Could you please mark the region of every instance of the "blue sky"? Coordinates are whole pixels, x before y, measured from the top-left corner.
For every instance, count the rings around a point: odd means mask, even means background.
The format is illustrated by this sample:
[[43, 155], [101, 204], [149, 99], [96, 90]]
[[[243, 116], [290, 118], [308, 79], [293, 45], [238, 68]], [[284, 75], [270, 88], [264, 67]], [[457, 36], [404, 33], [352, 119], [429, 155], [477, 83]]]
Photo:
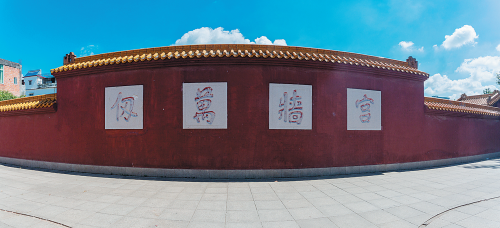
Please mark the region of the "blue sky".
[[500, 69], [500, 0], [472, 1], [370, 1], [366, 0], [350, 1], [121, 1], [16, 1], [0, 0], [0, 20], [3, 28], [0, 32], [0, 58], [16, 62], [22, 59], [23, 73], [33, 69], [42, 69], [44, 73], [61, 65], [64, 55], [72, 51], [78, 56], [126, 50], [202, 42], [249, 42], [268, 43], [278, 40], [277, 44], [310, 47], [352, 52], [384, 57], [405, 61], [410, 54], [419, 61], [419, 69], [432, 75], [425, 84], [425, 96], [437, 95], [457, 98], [461, 93], [478, 94], [485, 88], [500, 88], [495, 83], [494, 76]]

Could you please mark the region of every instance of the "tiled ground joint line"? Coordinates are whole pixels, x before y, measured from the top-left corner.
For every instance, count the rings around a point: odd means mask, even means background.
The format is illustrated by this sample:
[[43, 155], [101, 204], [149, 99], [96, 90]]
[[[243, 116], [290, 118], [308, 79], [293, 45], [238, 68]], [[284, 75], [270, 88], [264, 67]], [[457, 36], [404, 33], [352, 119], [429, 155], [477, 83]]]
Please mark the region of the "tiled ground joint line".
[[498, 197], [494, 197], [477, 201], [476, 201], [462, 205], [458, 206], [452, 208], [442, 212], [432, 217], [426, 221], [421, 225], [417, 228], [424, 228], [428, 226], [433, 221], [443, 215], [450, 211], [454, 210], [461, 207], [467, 206], [478, 203], [488, 201], [494, 199], [500, 198], [500, 196], [496, 196]]
[[26, 214], [13, 211], [6, 210], [2, 209], [0, 209], [0, 211], [8, 212], [9, 213], [13, 213], [19, 215], [26, 216], [42, 220], [49, 222], [65, 227], [71, 228], [70, 226], [57, 222], [47, 219], [31, 215]]

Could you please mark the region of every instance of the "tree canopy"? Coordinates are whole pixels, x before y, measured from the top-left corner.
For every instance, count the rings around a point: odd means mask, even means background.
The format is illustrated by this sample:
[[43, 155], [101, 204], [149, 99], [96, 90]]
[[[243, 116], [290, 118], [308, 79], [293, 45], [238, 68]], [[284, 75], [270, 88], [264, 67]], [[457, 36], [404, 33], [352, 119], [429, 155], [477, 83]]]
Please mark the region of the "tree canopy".
[[0, 101], [14, 99], [19, 98], [8, 91], [6, 91], [0, 90]]

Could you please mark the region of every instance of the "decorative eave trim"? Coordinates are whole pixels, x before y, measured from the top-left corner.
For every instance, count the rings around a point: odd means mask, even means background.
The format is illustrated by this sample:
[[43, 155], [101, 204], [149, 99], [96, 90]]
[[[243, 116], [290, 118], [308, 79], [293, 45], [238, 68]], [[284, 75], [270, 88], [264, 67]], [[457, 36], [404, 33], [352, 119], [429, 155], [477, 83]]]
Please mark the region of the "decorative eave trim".
[[428, 97], [424, 97], [424, 103], [426, 107], [426, 113], [454, 116], [467, 117], [477, 118], [490, 117], [497, 119], [500, 118], [500, 108], [469, 103], [436, 98]]
[[48, 94], [46, 95], [41, 95], [15, 99], [3, 101], [0, 101], [0, 116], [22, 115], [55, 112], [57, 107], [57, 94]]
[[337, 65], [342, 64], [382, 69], [396, 72], [413, 74], [428, 77], [428, 74], [417, 69], [409, 67], [406, 62], [358, 54], [320, 49], [286, 46], [264, 45], [240, 45], [226, 44], [224, 45], [197, 45], [175, 46], [156, 48], [142, 49], [127, 51], [102, 54], [78, 58], [75, 59], [74, 63], [68, 64], [51, 70], [51, 74], [88, 68], [93, 68], [114, 65], [127, 65], [133, 63], [163, 61], [179, 59], [208, 59], [212, 58], [237, 59], [247, 58], [258, 59], [273, 59], [296, 60], [318, 62]]

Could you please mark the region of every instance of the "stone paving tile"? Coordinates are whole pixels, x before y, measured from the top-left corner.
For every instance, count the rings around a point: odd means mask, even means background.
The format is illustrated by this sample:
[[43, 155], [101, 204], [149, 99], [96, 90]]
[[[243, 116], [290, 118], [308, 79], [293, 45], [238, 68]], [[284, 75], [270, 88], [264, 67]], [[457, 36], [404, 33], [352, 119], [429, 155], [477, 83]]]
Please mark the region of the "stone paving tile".
[[278, 222], [262, 222], [263, 227], [266, 228], [300, 228], [300, 227], [296, 221], [280, 221]]
[[345, 215], [353, 213], [355, 213], [343, 205], [338, 204], [336, 205], [331, 205], [327, 206], [317, 207], [317, 209], [323, 213], [323, 215], [327, 216], [328, 217]]
[[296, 208], [288, 209], [289, 212], [295, 220], [311, 219], [325, 217], [323, 213], [314, 207], [303, 207], [301, 208]]
[[378, 227], [383, 228], [414, 228], [418, 227], [416, 226], [415, 225], [403, 220], [399, 220], [395, 221], [381, 224], [378, 224]]
[[224, 211], [201, 210], [196, 210], [192, 218], [192, 221], [212, 222], [219, 223], [224, 223], [226, 219], [226, 212]]
[[262, 226], [261, 222], [254, 222], [242, 223], [226, 222], [225, 227], [228, 228], [262, 228]]
[[[297, 178], [270, 180], [202, 180], [126, 177], [89, 174], [50, 172], [15, 168], [0, 165], [0, 209], [13, 209], [42, 217], [66, 222], [74, 227], [259, 227], [399, 227], [417, 227], [433, 216], [452, 207], [500, 195], [500, 169], [489, 168], [499, 166], [500, 159], [469, 164], [412, 171], [378, 173], [373, 175], [350, 175], [315, 178]], [[500, 227], [500, 199], [477, 203], [452, 210], [435, 219], [428, 227]], [[0, 217], [0, 226], [11, 227]]]
[[189, 223], [188, 228], [224, 228], [225, 226], [225, 222], [215, 222], [197, 221], [193, 221]]
[[275, 200], [271, 201], [254, 201], [256, 206], [257, 210], [271, 210], [282, 209], [286, 209], [284, 204], [280, 201], [278, 200]]
[[260, 223], [259, 217], [257, 211], [253, 210], [249, 210], [251, 211], [227, 211], [226, 216], [226, 222], [235, 223]]
[[402, 220], [401, 219], [395, 216], [390, 213], [384, 211], [378, 210], [374, 211], [371, 211], [358, 214], [363, 217], [365, 219], [369, 221], [374, 224], [378, 225], [386, 223], [393, 222], [400, 220]]
[[122, 216], [126, 215], [135, 209], [138, 206], [122, 205], [117, 204], [113, 204], [109, 206], [104, 208], [97, 212], [102, 213], [116, 215], [122, 215]]
[[277, 221], [292, 221], [294, 220], [288, 211], [289, 210], [283, 209], [280, 209], [276, 210], [259, 210], [258, 212], [260, 220], [260, 221], [264, 222]]
[[166, 208], [177, 209], [196, 209], [199, 203], [199, 201], [185, 200], [175, 200], [171, 202]]
[[180, 209], [165, 209], [162, 213], [158, 218], [161, 219], [169, 220], [182, 221], [190, 221], [192, 218], [195, 211], [196, 210]]
[[106, 214], [95, 213], [90, 216], [86, 218], [79, 222], [79, 225], [84, 225], [96, 227], [107, 227], [111, 225], [124, 218], [123, 216], [112, 215]]
[[347, 215], [330, 217], [329, 218], [332, 222], [340, 228], [376, 228], [377, 226], [371, 223], [359, 215], [355, 214], [351, 214]]
[[156, 219], [161, 215], [164, 210], [166, 210], [165, 208], [149, 207], [144, 207], [140, 206], [142, 207], [138, 207], [133, 210], [126, 215], [128, 218], [129, 216], [134, 217], [145, 218]]
[[378, 210], [378, 208], [372, 205], [367, 202], [363, 201], [359, 202], [345, 204], [343, 205], [356, 213], [361, 213], [371, 211]]
[[339, 227], [332, 222], [332, 221], [327, 218], [314, 218], [312, 219], [296, 220], [297, 224], [302, 228], [337, 228]]
[[153, 221], [149, 224], [150, 225], [145, 227], [158, 228], [186, 228], [189, 226], [189, 222], [187, 221], [168, 220], [160, 219], [158, 219]]
[[[228, 211], [244, 211], [253, 210], [257, 210], [256, 206], [257, 202], [251, 201], [227, 201], [226, 203], [226, 207]], [[267, 202], [265, 201], [258, 201], [261, 202]]]

